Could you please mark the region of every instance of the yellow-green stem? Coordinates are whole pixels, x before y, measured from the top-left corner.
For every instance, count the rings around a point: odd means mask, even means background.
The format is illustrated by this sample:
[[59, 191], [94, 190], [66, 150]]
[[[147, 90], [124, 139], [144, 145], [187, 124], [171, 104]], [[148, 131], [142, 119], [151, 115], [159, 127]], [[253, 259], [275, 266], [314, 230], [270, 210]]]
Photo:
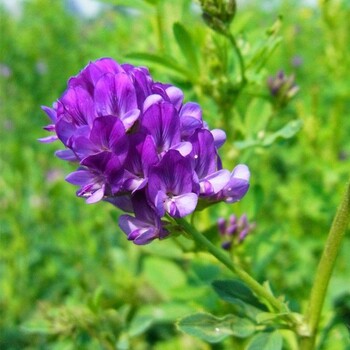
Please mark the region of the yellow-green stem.
[[329, 282], [341, 244], [343, 238], [348, 227], [350, 219], [350, 183], [349, 181], [344, 196], [339, 206], [328, 235], [327, 241], [318, 266], [313, 286], [311, 292], [309, 302], [309, 307], [305, 316], [305, 321], [307, 322], [309, 329], [309, 336], [301, 340], [301, 350], [313, 350], [315, 346], [317, 331], [320, 319], [321, 313], [325, 298]]
[[229, 32], [226, 34], [237, 56], [240, 68], [241, 78], [240, 85], [241, 83], [241, 90], [247, 81], [245, 74], [245, 65], [243, 57], [241, 52], [237, 44], [235, 37]]
[[182, 228], [185, 231], [191, 236], [192, 236], [196, 243], [204, 247], [223, 264], [241, 279], [246, 285], [250, 287], [253, 292], [260, 298], [265, 300], [272, 306], [274, 310], [280, 313], [288, 312], [287, 306], [281, 301], [272, 295], [269, 291], [246, 272], [238, 265], [233, 263], [227, 254], [221, 249], [217, 247], [207, 239], [204, 235], [199, 232], [189, 223], [184, 219], [174, 219]]

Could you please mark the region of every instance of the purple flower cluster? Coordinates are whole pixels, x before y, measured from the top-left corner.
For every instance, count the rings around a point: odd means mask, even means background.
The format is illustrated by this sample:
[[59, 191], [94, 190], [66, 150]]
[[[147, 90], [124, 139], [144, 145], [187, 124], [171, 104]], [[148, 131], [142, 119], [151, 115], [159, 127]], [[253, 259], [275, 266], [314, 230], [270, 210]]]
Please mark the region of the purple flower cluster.
[[249, 169], [244, 165], [237, 165], [232, 172], [222, 168], [218, 149], [225, 141], [225, 134], [221, 129], [209, 130], [207, 125], [202, 119], [202, 111], [199, 105], [192, 102], [184, 103], [182, 90], [174, 86], [153, 81], [147, 69], [126, 64], [121, 65], [109, 58], [102, 58], [87, 65], [77, 76], [70, 78], [67, 89], [51, 108], [42, 107], [53, 123], [44, 128], [54, 134], [39, 141], [50, 142], [58, 139], [64, 144], [65, 149], [57, 151], [55, 155], [64, 160], [79, 163], [78, 169], [66, 177], [67, 181], [80, 187], [76, 195], [86, 198], [87, 203], [93, 203], [102, 200], [108, 201], [129, 214], [122, 215], [119, 220], [120, 227], [135, 244], [145, 244], [156, 238], [162, 238], [168, 235], [166, 216], [178, 218], [192, 213], [197, 208], [201, 208], [218, 201], [235, 202], [244, 196], [249, 186]]
[[249, 223], [246, 214], [244, 214], [238, 218], [234, 215], [231, 215], [228, 220], [222, 218], [218, 219], [218, 228], [220, 235], [223, 240], [222, 247], [228, 251], [232, 246], [243, 242], [246, 237], [255, 227], [255, 223]]

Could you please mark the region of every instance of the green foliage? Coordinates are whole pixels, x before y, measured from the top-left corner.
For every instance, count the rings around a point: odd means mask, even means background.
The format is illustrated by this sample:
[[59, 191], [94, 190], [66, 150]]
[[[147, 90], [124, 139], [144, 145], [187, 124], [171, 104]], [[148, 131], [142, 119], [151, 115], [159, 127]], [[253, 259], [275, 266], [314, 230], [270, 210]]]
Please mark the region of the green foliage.
[[[0, 150], [0, 262], [1, 292], [0, 349], [131, 349], [135, 350], [214, 349], [298, 349], [295, 333], [282, 330], [290, 326], [290, 317], [298, 319], [305, 310], [318, 259], [350, 169], [350, 84], [350, 53], [349, 6], [346, 0], [319, 1], [317, 7], [308, 7], [300, 1], [281, 1], [265, 7], [266, 2], [248, 1], [241, 5], [224, 20], [225, 35], [209, 28], [202, 19], [199, 3], [190, 1], [103, 0], [103, 10], [95, 18], [85, 19], [69, 11], [65, 1], [29, 0], [23, 2], [22, 13], [17, 17], [0, 8]], [[224, 128], [227, 134], [227, 143], [220, 151], [225, 167], [232, 169], [237, 163], [247, 163], [252, 175], [251, 188], [244, 200], [233, 206], [222, 204], [195, 214], [191, 221], [219, 246], [221, 241], [216, 229], [216, 218], [247, 213], [248, 219], [256, 223], [256, 229], [228, 254], [260, 282], [269, 281], [274, 295], [281, 295], [291, 311], [279, 314], [272, 311], [246, 286], [230, 277], [209, 255], [196, 250], [192, 241], [181, 235], [143, 247], [136, 247], [126, 240], [117, 225], [118, 211], [106, 203], [90, 206], [74, 196], [74, 187], [63, 180], [73, 168], [52, 156], [58, 144], [43, 145], [35, 141], [46, 133], [40, 128], [48, 123], [39, 105], [51, 105], [64, 90], [69, 77], [76, 74], [90, 61], [103, 56], [110, 56], [119, 61], [148, 66], [159, 81], [175, 83], [185, 91], [185, 99], [199, 102], [210, 128]], [[347, 234], [336, 267], [324, 309], [318, 345], [321, 350], [348, 350], [349, 297], [348, 282], [350, 271], [347, 254], [350, 244]], [[299, 90], [296, 95], [279, 103], [269, 90], [266, 80], [282, 69], [289, 76], [294, 74]]]
[[255, 331], [254, 324], [247, 319], [238, 317], [234, 315], [228, 315], [222, 318], [218, 318], [210, 314], [198, 313], [183, 318], [178, 324], [179, 329], [189, 334], [200, 338], [211, 343], [217, 343], [230, 336], [241, 338], [245, 338], [251, 335]]
[[277, 332], [274, 332], [270, 333], [260, 333], [254, 336], [249, 344], [247, 348], [247, 350], [282, 350], [283, 340], [281, 335]]

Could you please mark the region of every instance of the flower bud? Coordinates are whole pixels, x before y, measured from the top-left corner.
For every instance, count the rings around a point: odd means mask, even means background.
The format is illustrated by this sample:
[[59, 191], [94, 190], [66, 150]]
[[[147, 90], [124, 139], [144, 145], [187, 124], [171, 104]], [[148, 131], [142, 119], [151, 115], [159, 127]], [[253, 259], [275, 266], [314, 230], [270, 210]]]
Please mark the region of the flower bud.
[[218, 225], [218, 230], [222, 239], [223, 239], [222, 246], [223, 249], [228, 250], [233, 246], [235, 246], [243, 242], [246, 237], [255, 227], [255, 223], [249, 223], [246, 214], [244, 214], [237, 219], [236, 215], [231, 215], [228, 220], [223, 219], [225, 218], [220, 218], [217, 223]]
[[201, 5], [203, 13], [202, 15], [204, 20], [209, 27], [221, 34], [226, 34], [229, 26], [233, 19], [235, 15], [236, 11], [236, 0], [200, 0]]
[[282, 69], [274, 76], [270, 76], [267, 81], [267, 84], [272, 98], [275, 104], [283, 108], [293, 96], [294, 97], [299, 90], [299, 86], [295, 82], [295, 78], [294, 74], [287, 76]]

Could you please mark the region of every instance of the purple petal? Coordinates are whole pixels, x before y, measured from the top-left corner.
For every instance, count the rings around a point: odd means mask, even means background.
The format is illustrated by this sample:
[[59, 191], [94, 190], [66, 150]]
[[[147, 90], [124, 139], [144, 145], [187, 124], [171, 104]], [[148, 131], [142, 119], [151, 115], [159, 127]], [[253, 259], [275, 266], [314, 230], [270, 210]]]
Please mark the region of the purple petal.
[[93, 95], [93, 89], [97, 82], [104, 74], [108, 73], [112, 73], [114, 74], [123, 71], [120, 65], [111, 58], [102, 58], [90, 63], [75, 77], [73, 77], [68, 81], [68, 86], [71, 87], [81, 86], [87, 90], [92, 97]]
[[70, 141], [70, 143], [73, 150], [78, 157], [81, 160], [91, 155], [98, 153], [102, 151], [102, 149], [97, 147], [96, 145], [91, 142], [88, 138], [84, 137], [79, 137], [74, 139]]
[[147, 135], [142, 146], [141, 157], [141, 161], [143, 173], [147, 176], [150, 166], [152, 166], [158, 163], [159, 159], [154, 141], [152, 137], [153, 136]]
[[[222, 169], [205, 177], [205, 178], [200, 181], [201, 189], [201, 194], [206, 195], [212, 195], [217, 193], [223, 189], [228, 183], [230, 179], [230, 175], [231, 175], [229, 171], [225, 169]], [[206, 183], [210, 184], [210, 188], [208, 191], [208, 187], [205, 186]]]
[[143, 104], [143, 112], [145, 112], [148, 108], [154, 104], [156, 104], [162, 101], [163, 101], [163, 97], [157, 94], [153, 94], [149, 96], [145, 99], [145, 100]]
[[202, 122], [192, 117], [189, 117], [185, 116], [180, 119], [181, 125], [181, 136], [184, 138], [186, 138], [192, 135], [196, 130], [201, 128], [202, 126]]
[[108, 197], [103, 200], [107, 202], [108, 202], [125, 212], [133, 213], [134, 211], [130, 196], [128, 195], [121, 195], [123, 196], [118, 196]]
[[73, 134], [74, 134], [77, 129], [75, 125], [70, 122], [66, 121], [64, 118], [62, 118], [57, 122], [56, 127], [56, 132], [58, 137], [62, 142], [63, 144], [67, 146], [68, 142], [68, 141]]
[[121, 118], [122, 121], [126, 130], [129, 130], [134, 124], [139, 117], [140, 115], [140, 110], [138, 109], [133, 109], [128, 112], [124, 114]]
[[107, 167], [107, 165], [113, 156], [111, 152], [105, 151], [107, 152], [102, 152], [89, 156], [85, 158], [81, 161], [81, 165], [83, 165], [89, 168], [101, 173], [105, 171]]
[[137, 176], [125, 170], [124, 177], [124, 181], [123, 185], [126, 190], [131, 191], [132, 191], [132, 194], [136, 191], [140, 190], [145, 187], [148, 181], [147, 179], [141, 177], [137, 177]]
[[153, 82], [152, 78], [149, 73], [148, 69], [144, 67], [135, 67], [129, 64], [123, 64], [122, 67], [132, 80], [135, 88], [138, 104], [139, 109], [141, 109], [146, 97], [152, 94], [152, 90], [151, 90]]
[[159, 153], [167, 150], [171, 148], [171, 146], [176, 144], [180, 142], [180, 132], [179, 128], [180, 124], [179, 117], [173, 105], [167, 102], [161, 102], [150, 106], [143, 115], [141, 123], [141, 130], [147, 134], [152, 135]]
[[165, 205], [165, 209], [169, 214], [170, 216], [175, 217], [183, 217], [190, 214], [195, 210], [198, 200], [198, 196], [194, 193], [188, 193], [182, 195], [171, 197], [173, 198], [168, 198], [167, 201], [163, 204]]
[[63, 96], [59, 100], [64, 108], [65, 114], [71, 117], [75, 125], [92, 125], [93, 120], [95, 117], [95, 112], [94, 103], [89, 93], [85, 89], [80, 86], [75, 87], [67, 89]]
[[191, 153], [192, 149], [192, 144], [189, 142], [181, 142], [171, 147], [172, 150], [176, 150], [184, 157], [185, 157]]
[[119, 219], [118, 223], [123, 232], [128, 236], [128, 240], [132, 240], [135, 244], [142, 245], [146, 244], [158, 237], [159, 233], [156, 227], [152, 226], [151, 225], [129, 215], [122, 215]]
[[73, 172], [66, 176], [65, 180], [70, 183], [74, 185], [84, 186], [89, 184], [93, 182], [95, 178], [94, 174], [86, 170], [78, 170], [74, 172]]
[[56, 123], [57, 119], [57, 113], [55, 109], [45, 106], [41, 106], [42, 109], [47, 115], [51, 120], [54, 123]]
[[213, 136], [209, 131], [205, 129], [200, 129], [202, 130], [197, 130], [195, 134], [193, 134], [189, 140], [192, 144], [193, 148], [191, 154], [195, 170], [200, 180], [216, 171], [217, 159], [217, 153], [214, 144], [214, 140]]
[[139, 185], [143, 186], [139, 181], [143, 182], [147, 178], [148, 172], [149, 167], [158, 163], [159, 159], [152, 136], [139, 133], [129, 135], [130, 142], [130, 146], [128, 155], [125, 162], [125, 172], [126, 184], [127, 189], [132, 190], [136, 188], [140, 189]]
[[250, 177], [250, 172], [248, 167], [244, 164], [238, 164], [233, 170], [231, 176], [231, 178], [243, 179], [244, 180], [249, 181]]
[[58, 138], [56, 135], [50, 135], [52, 136], [48, 136], [43, 138], [39, 138], [38, 141], [42, 143], [50, 143], [55, 141], [59, 139]]
[[183, 105], [180, 111], [180, 118], [186, 118], [190, 117], [195, 119], [202, 124], [202, 110], [199, 104], [192, 102], [187, 102], [187, 103]]
[[125, 172], [121, 162], [120, 162], [118, 157], [112, 157], [108, 162], [104, 173], [107, 179], [107, 181], [111, 188], [112, 192], [113, 195], [117, 194], [122, 188], [124, 181], [124, 172]]
[[158, 191], [154, 198], [154, 203], [153, 203], [157, 214], [159, 217], [163, 217], [165, 214], [165, 207], [164, 203], [166, 202], [167, 198], [167, 196], [165, 192], [163, 191]]
[[52, 124], [48, 125], [42, 128], [45, 130], [51, 132], [55, 132], [55, 124]]
[[171, 86], [167, 88], [166, 87], [165, 91], [170, 101], [175, 107], [178, 111], [179, 111], [182, 105], [184, 96], [182, 90], [174, 86]]
[[73, 151], [69, 149], [64, 149], [66, 150], [59, 150], [55, 152], [55, 155], [59, 158], [63, 160], [74, 162], [79, 160]]
[[135, 89], [127, 74], [123, 73], [113, 74], [108, 73], [100, 78], [95, 86], [94, 97], [97, 112], [100, 116], [111, 115], [117, 116], [121, 118], [128, 112], [131, 110], [137, 109], [137, 103]]
[[224, 197], [226, 202], [231, 203], [235, 202], [241, 199], [245, 195], [249, 188], [249, 183], [250, 173], [248, 168], [245, 164], [240, 164], [235, 167], [231, 175], [230, 181], [228, 183], [222, 191]]
[[125, 160], [128, 150], [128, 139], [125, 133], [125, 129], [123, 123], [117, 117], [111, 116], [104, 116], [95, 119], [92, 130], [91, 129], [90, 139], [97, 147], [98, 145], [100, 151], [105, 150], [109, 150], [121, 157], [121, 161]]
[[237, 201], [241, 199], [247, 192], [249, 188], [249, 183], [244, 180], [237, 179], [234, 181], [232, 181], [228, 187], [223, 189], [223, 193], [225, 201], [228, 203], [232, 203]]
[[103, 185], [101, 188], [97, 190], [90, 196], [86, 199], [86, 203], [88, 204], [92, 204], [97, 202], [101, 200], [103, 200], [102, 199], [104, 195], [105, 189]]
[[225, 143], [226, 139], [226, 134], [223, 130], [219, 129], [214, 129], [210, 131], [214, 138], [214, 144], [217, 149], [219, 148]]
[[163, 191], [166, 193], [170, 193], [175, 196], [178, 195], [192, 192], [193, 188], [193, 180], [191, 162], [189, 158], [182, 157], [178, 151], [173, 150], [169, 150], [164, 156], [157, 166], [151, 167], [149, 173], [148, 193], [152, 203], [159, 191]]

